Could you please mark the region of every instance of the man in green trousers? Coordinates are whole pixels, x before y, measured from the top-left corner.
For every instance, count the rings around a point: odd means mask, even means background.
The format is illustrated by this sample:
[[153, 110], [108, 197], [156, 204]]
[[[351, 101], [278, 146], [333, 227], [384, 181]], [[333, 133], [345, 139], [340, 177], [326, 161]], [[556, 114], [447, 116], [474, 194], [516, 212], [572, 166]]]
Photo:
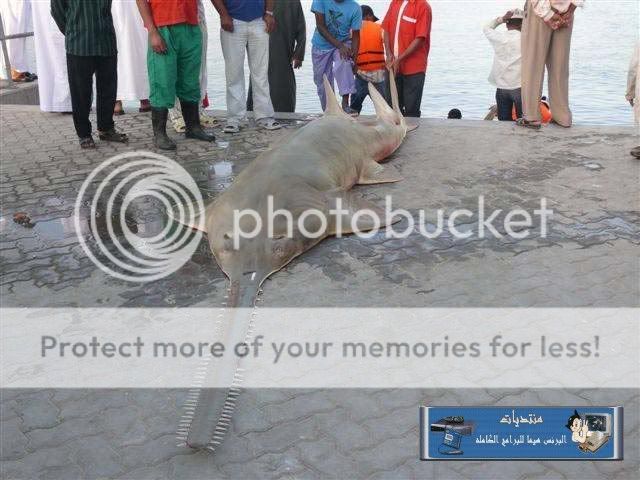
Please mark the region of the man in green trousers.
[[166, 135], [166, 126], [169, 110], [174, 106], [176, 95], [179, 99], [186, 127], [186, 137], [211, 142], [215, 140], [214, 136], [205, 132], [200, 123], [199, 106], [201, 93], [200, 84], [200, 74], [202, 43], [202, 35], [199, 26], [197, 0], [136, 0], [141, 15], [149, 34], [149, 49], [147, 63], [150, 86], [150, 101], [152, 108], [152, 119], [154, 134], [154, 142], [157, 148], [164, 150], [176, 150], [176, 144]]

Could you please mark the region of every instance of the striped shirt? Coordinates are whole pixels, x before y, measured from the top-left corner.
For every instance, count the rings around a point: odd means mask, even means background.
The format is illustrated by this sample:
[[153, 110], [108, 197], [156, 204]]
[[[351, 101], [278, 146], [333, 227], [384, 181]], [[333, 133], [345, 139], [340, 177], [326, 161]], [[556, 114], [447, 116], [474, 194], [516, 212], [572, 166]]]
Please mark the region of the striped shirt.
[[111, 10], [112, 0], [51, 0], [51, 13], [58, 27], [65, 37], [66, 52], [73, 55], [84, 56], [112, 56], [117, 54], [117, 45]]

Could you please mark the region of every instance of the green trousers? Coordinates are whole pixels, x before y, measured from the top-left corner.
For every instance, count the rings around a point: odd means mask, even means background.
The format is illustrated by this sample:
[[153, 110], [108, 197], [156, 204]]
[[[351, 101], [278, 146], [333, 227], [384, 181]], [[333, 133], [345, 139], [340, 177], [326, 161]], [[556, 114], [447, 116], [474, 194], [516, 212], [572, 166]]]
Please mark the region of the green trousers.
[[200, 79], [202, 36], [199, 26], [185, 23], [158, 28], [159, 32], [166, 44], [167, 50], [166, 54], [159, 54], [148, 48], [147, 64], [150, 87], [150, 104], [156, 108], [174, 108], [176, 96], [181, 100], [194, 103], [199, 103], [201, 94]]

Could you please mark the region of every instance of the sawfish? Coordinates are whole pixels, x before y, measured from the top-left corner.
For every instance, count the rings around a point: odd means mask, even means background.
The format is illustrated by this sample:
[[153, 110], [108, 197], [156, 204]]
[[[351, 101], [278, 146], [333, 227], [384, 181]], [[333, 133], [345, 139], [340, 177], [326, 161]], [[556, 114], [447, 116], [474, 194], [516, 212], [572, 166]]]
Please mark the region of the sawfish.
[[[369, 92], [376, 111], [376, 119], [356, 119], [343, 112], [329, 82], [324, 77], [327, 105], [323, 116], [309, 123], [269, 150], [262, 153], [241, 172], [231, 186], [195, 217], [191, 227], [201, 229], [206, 233], [213, 256], [229, 280], [225, 312], [219, 321], [216, 339], [228, 346], [249, 341], [253, 317], [238, 308], [253, 308], [262, 284], [269, 276], [327, 237], [382, 227], [388, 222], [382, 209], [351, 190], [356, 185], [397, 182], [403, 180], [395, 171], [380, 164], [398, 149], [410, 129], [400, 111], [394, 74], [389, 74], [392, 107], [370, 83]], [[180, 441], [193, 448], [214, 450], [221, 442], [231, 420], [242, 374], [242, 358], [229, 354], [203, 364], [197, 373], [201, 385], [189, 391], [178, 433]], [[272, 212], [283, 211], [290, 212], [293, 223], [284, 215], [273, 216], [271, 231], [264, 226], [259, 233], [251, 238], [237, 237], [238, 226], [245, 232], [252, 232], [259, 222], [252, 216], [234, 217], [234, 212], [255, 211], [263, 221], [268, 218], [270, 201]], [[304, 212], [312, 210], [322, 212], [327, 220], [323, 224], [317, 215], [306, 215], [303, 222], [297, 224]], [[381, 223], [377, 224], [370, 215], [354, 215], [361, 210], [375, 211]], [[339, 216], [330, 214], [339, 207]], [[302, 232], [307, 232], [314, 232], [313, 238]]]

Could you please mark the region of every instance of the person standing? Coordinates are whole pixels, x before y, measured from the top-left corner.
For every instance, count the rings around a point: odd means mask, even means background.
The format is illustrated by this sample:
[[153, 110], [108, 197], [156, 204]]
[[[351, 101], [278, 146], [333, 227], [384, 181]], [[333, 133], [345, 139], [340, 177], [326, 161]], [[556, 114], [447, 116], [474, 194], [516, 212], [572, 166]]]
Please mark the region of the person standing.
[[150, 86], [150, 100], [152, 108], [152, 122], [154, 134], [154, 143], [157, 148], [164, 150], [176, 150], [176, 144], [167, 136], [166, 127], [169, 111], [175, 104], [176, 97], [180, 100], [181, 108], [186, 127], [185, 137], [210, 142], [215, 141], [215, 137], [205, 132], [200, 123], [199, 106], [201, 94], [200, 85], [202, 42], [202, 33], [199, 26], [197, 0], [136, 0], [139, 11], [149, 35], [149, 48], [147, 58], [147, 64]]
[[65, 37], [65, 46], [67, 54], [67, 66], [71, 96], [74, 126], [82, 149], [95, 148], [89, 116], [92, 103], [93, 87], [93, 76], [96, 76], [96, 108], [99, 138], [104, 141], [126, 143], [128, 139], [127, 135], [116, 131], [113, 119], [113, 112], [116, 99], [117, 83], [117, 44], [111, 12], [112, 0], [51, 0], [51, 13], [60, 31]]
[[407, 117], [420, 117], [421, 113], [420, 109], [430, 48], [430, 39], [432, 19], [432, 8], [426, 0], [392, 0], [382, 24], [384, 31], [385, 46], [387, 53], [387, 66], [395, 72], [401, 111]]
[[[627, 82], [627, 87], [626, 98], [634, 110], [636, 126], [640, 128], [640, 42], [635, 48], [629, 67]], [[631, 150], [631, 155], [640, 160], [640, 145]]]
[[311, 9], [316, 19], [316, 29], [312, 38], [312, 57], [314, 78], [322, 109], [326, 109], [326, 93], [324, 87], [323, 77], [326, 75], [330, 85], [336, 81], [339, 93], [342, 97], [342, 109], [349, 114], [358, 114], [349, 107], [349, 95], [355, 93], [355, 82], [353, 67], [359, 49], [362, 14], [360, 7], [354, 0], [313, 0]]
[[[497, 115], [500, 121], [512, 121], [512, 111], [515, 107], [516, 118], [522, 118], [521, 81], [521, 30], [524, 13], [520, 9], [509, 11], [503, 16], [495, 19], [484, 26], [483, 31], [494, 49], [494, 57], [492, 70], [489, 77], [489, 82], [496, 86]], [[497, 27], [503, 23], [507, 26], [505, 31], [498, 31]]]
[[[300, 69], [304, 60], [306, 40], [306, 26], [304, 14], [300, 0], [275, 1], [274, 8], [274, 16], [277, 28], [270, 34], [269, 47], [269, 64], [268, 71], [270, 94], [273, 107], [276, 112], [294, 112], [296, 105], [296, 80], [294, 69]], [[253, 111], [252, 87], [250, 81], [247, 99], [247, 110]]]
[[135, 2], [128, 0], [112, 0], [112, 13], [118, 46], [118, 79], [117, 100], [114, 113], [121, 116], [124, 112], [121, 101], [140, 101], [139, 112], [146, 112], [150, 111], [149, 96], [149, 83], [146, 65], [146, 57], [148, 46], [148, 35], [140, 16]]
[[356, 62], [355, 92], [351, 97], [351, 109], [360, 114], [363, 102], [369, 94], [368, 87], [368, 83], [372, 83], [377, 90], [384, 96], [386, 96], [386, 87], [385, 76], [386, 74], [382, 27], [377, 23], [379, 19], [375, 15], [371, 7], [367, 5], [361, 5], [362, 19], [362, 26], [360, 32], [360, 42]]
[[554, 121], [561, 126], [570, 127], [572, 123], [572, 115], [569, 105], [569, 73], [570, 47], [575, 9], [584, 4], [584, 0], [528, 0], [525, 6], [525, 18], [522, 30], [522, 86], [523, 118], [518, 121], [519, 125], [529, 128], [540, 129], [541, 123], [539, 104], [542, 92], [542, 85], [546, 66], [548, 79], [549, 101]]
[[274, 111], [270, 96], [268, 72], [269, 60], [269, 36], [276, 27], [274, 16], [274, 0], [212, 0], [214, 6], [220, 15], [221, 27], [220, 36], [225, 65], [226, 85], [227, 119], [223, 132], [228, 133], [237, 133], [246, 115], [246, 99], [244, 66], [245, 52], [248, 56], [249, 68], [253, 92], [254, 116], [258, 125], [269, 130], [277, 130], [282, 127], [274, 118]]
[[65, 38], [59, 30], [51, 15], [51, 4], [47, 2], [35, 1], [31, 3], [34, 34], [34, 46], [36, 61], [36, 70], [39, 74], [38, 79], [39, 103], [42, 112], [71, 112], [72, 108], [70, 90], [67, 69], [65, 49]]
[[[7, 36], [31, 32], [33, 29], [32, 23], [31, 0], [0, 0], [0, 13], [2, 17], [4, 34]], [[6, 46], [11, 68], [11, 77], [14, 82], [30, 82], [36, 80], [37, 76], [29, 72], [29, 62], [26, 54], [27, 38], [17, 38], [6, 41]], [[0, 54], [0, 60], [2, 63], [2, 74], [4, 75], [6, 68], [4, 64], [4, 56]]]

